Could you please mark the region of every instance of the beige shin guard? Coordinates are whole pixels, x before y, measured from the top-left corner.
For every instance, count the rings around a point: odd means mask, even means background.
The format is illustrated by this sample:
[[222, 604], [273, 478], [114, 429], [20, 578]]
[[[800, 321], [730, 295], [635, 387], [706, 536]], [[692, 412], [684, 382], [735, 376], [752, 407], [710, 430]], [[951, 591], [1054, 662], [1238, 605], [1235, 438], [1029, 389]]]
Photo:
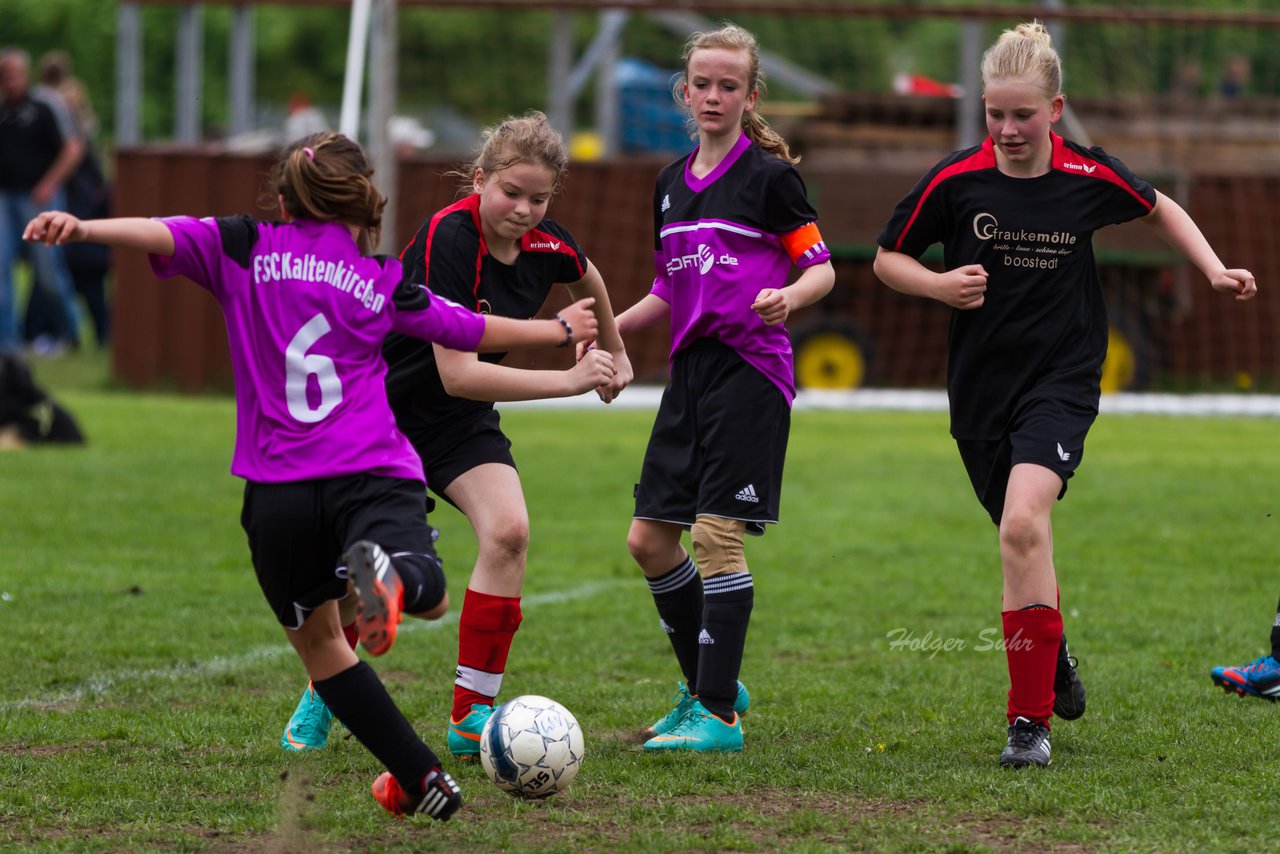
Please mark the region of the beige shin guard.
[[745, 573], [749, 571], [745, 560], [743, 544], [746, 526], [745, 521], [707, 515], [699, 515], [691, 529], [691, 536], [695, 558], [700, 574], [705, 578], [732, 573]]

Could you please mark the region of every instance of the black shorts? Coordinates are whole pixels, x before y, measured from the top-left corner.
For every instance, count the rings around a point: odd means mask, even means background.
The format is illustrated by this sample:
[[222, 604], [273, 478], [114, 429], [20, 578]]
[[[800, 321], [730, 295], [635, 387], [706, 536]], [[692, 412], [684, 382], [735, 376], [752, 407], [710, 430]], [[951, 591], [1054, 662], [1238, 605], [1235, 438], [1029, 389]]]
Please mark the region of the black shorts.
[[1063, 480], [1058, 499], [1066, 495], [1068, 481], [1081, 463], [1086, 436], [1097, 415], [1096, 409], [1051, 399], [1040, 398], [1026, 402], [1015, 412], [1004, 435], [998, 440], [955, 440], [976, 495], [996, 525], [1000, 525], [1010, 473], [1013, 466], [1020, 463], [1035, 463], [1053, 471]]
[[433, 532], [426, 522], [425, 492], [419, 481], [355, 474], [347, 477], [282, 483], [246, 482], [241, 521], [248, 538], [257, 579], [279, 622], [287, 628], [299, 628], [312, 610], [326, 601], [343, 598], [348, 590], [344, 553], [355, 542], [366, 539], [378, 543], [388, 554], [409, 553], [424, 555], [439, 564], [433, 544]]
[[500, 415], [494, 408], [445, 421], [420, 417], [410, 409], [397, 411], [397, 424], [418, 453], [422, 461], [430, 489], [448, 502], [444, 491], [457, 477], [480, 465], [488, 463], [498, 463], [517, 468], [511, 452], [512, 443], [500, 428]]
[[790, 421], [790, 407], [781, 390], [728, 346], [709, 339], [701, 339], [675, 356], [669, 385], [664, 391], [645, 455], [640, 480], [635, 489], [635, 517], [691, 527], [698, 515], [710, 515], [746, 521], [748, 533], [763, 534], [764, 524], [778, 522], [782, 478]]

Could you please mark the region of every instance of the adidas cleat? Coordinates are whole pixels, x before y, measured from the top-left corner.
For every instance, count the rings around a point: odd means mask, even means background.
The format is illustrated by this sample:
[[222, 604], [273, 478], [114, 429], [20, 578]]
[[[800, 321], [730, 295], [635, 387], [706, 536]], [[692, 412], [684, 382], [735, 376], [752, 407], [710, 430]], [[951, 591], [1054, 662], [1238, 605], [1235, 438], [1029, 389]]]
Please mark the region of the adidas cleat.
[[735, 712], [732, 722], [727, 722], [708, 712], [697, 699], [691, 699], [688, 710], [682, 720], [668, 732], [654, 736], [644, 743], [643, 750], [650, 752], [666, 751], [735, 752], [744, 749], [740, 715]]
[[437, 766], [428, 773], [423, 782], [423, 792], [417, 795], [406, 791], [389, 771], [380, 775], [372, 785], [372, 794], [379, 804], [395, 817], [414, 814], [424, 814], [438, 820], [446, 821], [462, 806], [462, 798], [458, 785], [450, 775]]
[[315, 691], [313, 685], [309, 683], [281, 738], [281, 747], [286, 750], [296, 752], [321, 749], [326, 745], [332, 721], [332, 713], [324, 702]]
[[1054, 682], [1055, 698], [1052, 712], [1055, 716], [1064, 720], [1076, 720], [1084, 714], [1086, 706], [1085, 689], [1077, 671], [1078, 660], [1069, 654], [1065, 635], [1061, 643], [1057, 663]]
[[402, 618], [403, 590], [399, 577], [386, 554], [377, 544], [367, 541], [359, 541], [352, 546], [346, 555], [349, 574], [356, 588], [359, 599], [356, 621], [360, 642], [371, 655], [378, 656], [385, 654], [394, 644], [397, 627]]
[[[688, 711], [694, 698], [687, 689], [684, 683], [678, 681], [678, 689], [672, 700], [673, 704], [673, 709], [641, 733], [647, 739], [668, 732], [676, 726]], [[750, 696], [744, 684], [740, 681], [736, 684], [738, 689], [733, 708], [738, 715], [744, 715], [750, 707]]]
[[1008, 741], [999, 758], [999, 764], [1003, 767], [1019, 768], [1032, 766], [1047, 767], [1051, 762], [1050, 730], [1047, 724], [1030, 720], [1024, 717], [1018, 717], [1008, 728]]
[[460, 722], [450, 718], [447, 736], [447, 746], [453, 756], [458, 759], [468, 761], [478, 759], [480, 751], [480, 737], [485, 725], [494, 712], [494, 705], [473, 704], [469, 713]]
[[1272, 701], [1280, 699], [1280, 662], [1269, 655], [1265, 655], [1247, 664], [1233, 667], [1226, 666], [1214, 668], [1211, 673], [1212, 681], [1229, 693], [1234, 692], [1242, 696], [1253, 696]]

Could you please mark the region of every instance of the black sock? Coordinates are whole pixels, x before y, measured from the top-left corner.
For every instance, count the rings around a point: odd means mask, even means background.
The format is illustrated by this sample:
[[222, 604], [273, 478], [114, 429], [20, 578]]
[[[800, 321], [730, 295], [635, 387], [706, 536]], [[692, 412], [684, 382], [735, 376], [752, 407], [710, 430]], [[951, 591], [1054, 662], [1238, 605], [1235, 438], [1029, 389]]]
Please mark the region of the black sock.
[[685, 561], [666, 574], [647, 580], [659, 614], [662, 627], [669, 637], [689, 690], [693, 691], [698, 679], [699, 648], [698, 637], [702, 624], [704, 605], [703, 587], [701, 579], [691, 557], [686, 557]]
[[697, 696], [705, 708], [722, 719], [732, 722], [734, 715], [733, 707], [737, 694], [737, 683], [753, 601], [753, 581], [749, 571], [715, 576], [704, 581], [705, 601], [702, 632], [699, 637], [699, 655]]
[[430, 611], [439, 604], [446, 591], [446, 583], [441, 561], [436, 555], [408, 552], [395, 554], [391, 560], [403, 587], [403, 608], [406, 613], [412, 614]]
[[367, 663], [362, 661], [326, 680], [313, 680], [314, 689], [333, 713], [362, 744], [394, 775], [403, 789], [420, 794], [424, 778], [431, 768], [440, 764], [438, 757], [419, 737], [392, 700], [374, 671]]
[[1272, 650], [1271, 654], [1274, 659], [1280, 662], [1280, 604], [1278, 604], [1276, 618], [1271, 631], [1271, 646]]

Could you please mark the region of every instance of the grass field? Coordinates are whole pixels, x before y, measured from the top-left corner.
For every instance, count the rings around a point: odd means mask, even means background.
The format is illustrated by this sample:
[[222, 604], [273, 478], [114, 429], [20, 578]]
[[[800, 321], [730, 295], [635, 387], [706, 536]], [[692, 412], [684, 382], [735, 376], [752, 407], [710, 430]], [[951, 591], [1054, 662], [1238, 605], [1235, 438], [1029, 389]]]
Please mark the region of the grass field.
[[[1280, 781], [1274, 738], [1280, 707], [1224, 695], [1207, 678], [1213, 664], [1239, 663], [1263, 651], [1276, 597], [1278, 425], [1270, 421], [1107, 416], [1095, 427], [1081, 472], [1054, 518], [1064, 617], [1090, 695], [1087, 715], [1054, 727], [1054, 766], [1041, 772], [998, 769], [1007, 676], [999, 639], [999, 570], [993, 529], [973, 499], [941, 414], [798, 412], [794, 421], [781, 526], [748, 546], [758, 592], [743, 675], [753, 695], [743, 754], [727, 756], [643, 756], [632, 734], [665, 711], [679, 674], [647, 591], [624, 549], [632, 485], [652, 415], [640, 411], [511, 411], [505, 416], [524, 475], [533, 529], [523, 622], [503, 694], [546, 693], [574, 710], [587, 735], [587, 761], [570, 791], [546, 802], [518, 803], [491, 786], [477, 767], [452, 765], [468, 803], [450, 824], [390, 821], [367, 793], [380, 767], [344, 730], [322, 753], [288, 757], [277, 741], [306, 678], [256, 589], [238, 519], [241, 484], [227, 473], [234, 420], [230, 400], [127, 395], [93, 390], [101, 368], [70, 363], [41, 370], [90, 435], [88, 448], [0, 454], [0, 519], [0, 849], [52, 851], [827, 851], [1259, 851], [1272, 845], [1265, 797]], [[437, 624], [407, 623], [393, 652], [372, 663], [429, 742], [441, 749], [456, 647], [456, 613]], [[449, 509], [434, 516], [455, 597], [465, 585], [474, 548], [466, 521]]]

